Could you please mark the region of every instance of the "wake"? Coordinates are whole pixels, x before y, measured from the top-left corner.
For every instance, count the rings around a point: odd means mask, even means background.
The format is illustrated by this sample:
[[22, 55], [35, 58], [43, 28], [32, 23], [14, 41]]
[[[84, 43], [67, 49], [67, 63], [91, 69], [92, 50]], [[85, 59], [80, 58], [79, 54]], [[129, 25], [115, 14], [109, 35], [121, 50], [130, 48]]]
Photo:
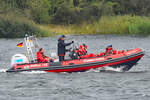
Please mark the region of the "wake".
[[[126, 71], [126, 72], [123, 71], [122, 68], [113, 68], [113, 67], [102, 67], [102, 68], [97, 68], [97, 69], [90, 69], [91, 70], [85, 71], [86, 73], [89, 73], [89, 72], [96, 72], [96, 73], [99, 73], [99, 72], [119, 72], [119, 73], [145, 73], [148, 72], [148, 70], [142, 70], [142, 71]], [[42, 74], [42, 73], [49, 73], [44, 71], [23, 71], [23, 72], [17, 72], [17, 73], [22, 73], [22, 74]], [[0, 73], [6, 73], [7, 69], [0, 69]], [[73, 72], [73, 73], [82, 73], [82, 72]], [[67, 72], [61, 72], [61, 73], [67, 73]], [[50, 72], [49, 72], [50, 73]]]
[[120, 67], [120, 68], [107, 67], [104, 67], [104, 71], [108, 71], [119, 72], [125, 72], [122, 70], [124, 69]]
[[125, 72], [121, 69], [123, 68], [118, 68], [106, 67], [101, 67], [103, 68], [91, 69], [85, 72]]
[[86, 73], [90, 72], [103, 73], [107, 72], [107, 73], [111, 72], [110, 73], [112, 72], [117, 73], [144, 73], [148, 72], [148, 70], [144, 70], [138, 71], [140, 70], [136, 71], [132, 71], [134, 70], [128, 71], [123, 71], [123, 67], [121, 68], [105, 67], [101, 67], [103, 68], [91, 69], [85, 72], [88, 72]]
[[[45, 73], [48, 73], [44, 71], [25, 71], [23, 72], [17, 72], [17, 73], [30, 74]], [[0, 69], [0, 73], [7, 73], [5, 72], [9, 69]], [[13, 73], [13, 72], [12, 71], [12, 73]]]
[[39, 74], [48, 73], [44, 71], [23, 71], [25, 72], [20, 72], [18, 73], [27, 74]]
[[0, 73], [5, 73], [7, 69], [0, 69]]

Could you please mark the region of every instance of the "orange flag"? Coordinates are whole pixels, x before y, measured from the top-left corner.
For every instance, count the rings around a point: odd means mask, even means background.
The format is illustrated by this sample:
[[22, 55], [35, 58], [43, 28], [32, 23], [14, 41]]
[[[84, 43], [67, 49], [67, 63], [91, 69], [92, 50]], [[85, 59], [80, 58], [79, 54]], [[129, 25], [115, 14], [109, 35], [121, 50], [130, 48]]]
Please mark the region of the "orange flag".
[[23, 47], [23, 42], [19, 43], [18, 42], [17, 47]]

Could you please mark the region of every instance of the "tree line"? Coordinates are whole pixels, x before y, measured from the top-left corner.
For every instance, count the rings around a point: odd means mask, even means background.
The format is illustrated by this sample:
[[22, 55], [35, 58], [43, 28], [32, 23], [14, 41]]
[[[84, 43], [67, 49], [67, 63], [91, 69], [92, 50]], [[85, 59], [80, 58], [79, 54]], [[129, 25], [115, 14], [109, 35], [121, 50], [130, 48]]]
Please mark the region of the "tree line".
[[124, 15], [131, 15], [146, 16], [150, 16], [150, 0], [0, 0], [0, 14], [5, 15], [11, 15], [28, 18], [29, 20], [33, 20], [37, 23], [42, 24], [61, 24], [65, 25], [72, 24], [80, 24], [84, 22], [91, 23], [100, 19], [102, 15], [103, 16], [107, 16]]

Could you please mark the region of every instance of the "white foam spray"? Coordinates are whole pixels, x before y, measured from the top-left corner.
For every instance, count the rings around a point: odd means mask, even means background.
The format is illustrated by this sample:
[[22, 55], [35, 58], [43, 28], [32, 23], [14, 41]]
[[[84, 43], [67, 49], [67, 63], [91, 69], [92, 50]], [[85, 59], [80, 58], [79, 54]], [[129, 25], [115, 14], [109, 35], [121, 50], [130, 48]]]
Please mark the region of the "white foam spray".
[[7, 69], [0, 69], [0, 73], [5, 73]]

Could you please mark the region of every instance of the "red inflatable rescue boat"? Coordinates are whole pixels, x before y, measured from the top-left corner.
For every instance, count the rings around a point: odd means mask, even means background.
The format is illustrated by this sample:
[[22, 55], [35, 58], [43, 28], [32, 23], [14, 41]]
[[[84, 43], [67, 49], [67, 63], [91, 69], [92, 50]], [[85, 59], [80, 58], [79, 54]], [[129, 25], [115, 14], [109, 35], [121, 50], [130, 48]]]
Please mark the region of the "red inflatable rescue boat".
[[56, 62], [42, 63], [34, 62], [30, 63], [18, 64], [13, 65], [10, 69], [7, 70], [7, 72], [16, 72], [27, 71], [31, 71], [35, 70], [38, 71], [55, 72], [57, 73], [62, 72], [79, 72], [86, 71], [92, 69], [105, 67], [107, 66], [115, 68], [122, 68], [122, 71], [129, 71], [133, 66], [137, 64], [137, 62], [141, 59], [144, 54], [144, 52], [139, 48], [137, 48], [132, 50], [114, 51], [114, 53], [107, 55], [103, 55], [101, 52], [100, 54], [83, 57], [78, 58], [74, 59], [72, 59], [60, 62]]

